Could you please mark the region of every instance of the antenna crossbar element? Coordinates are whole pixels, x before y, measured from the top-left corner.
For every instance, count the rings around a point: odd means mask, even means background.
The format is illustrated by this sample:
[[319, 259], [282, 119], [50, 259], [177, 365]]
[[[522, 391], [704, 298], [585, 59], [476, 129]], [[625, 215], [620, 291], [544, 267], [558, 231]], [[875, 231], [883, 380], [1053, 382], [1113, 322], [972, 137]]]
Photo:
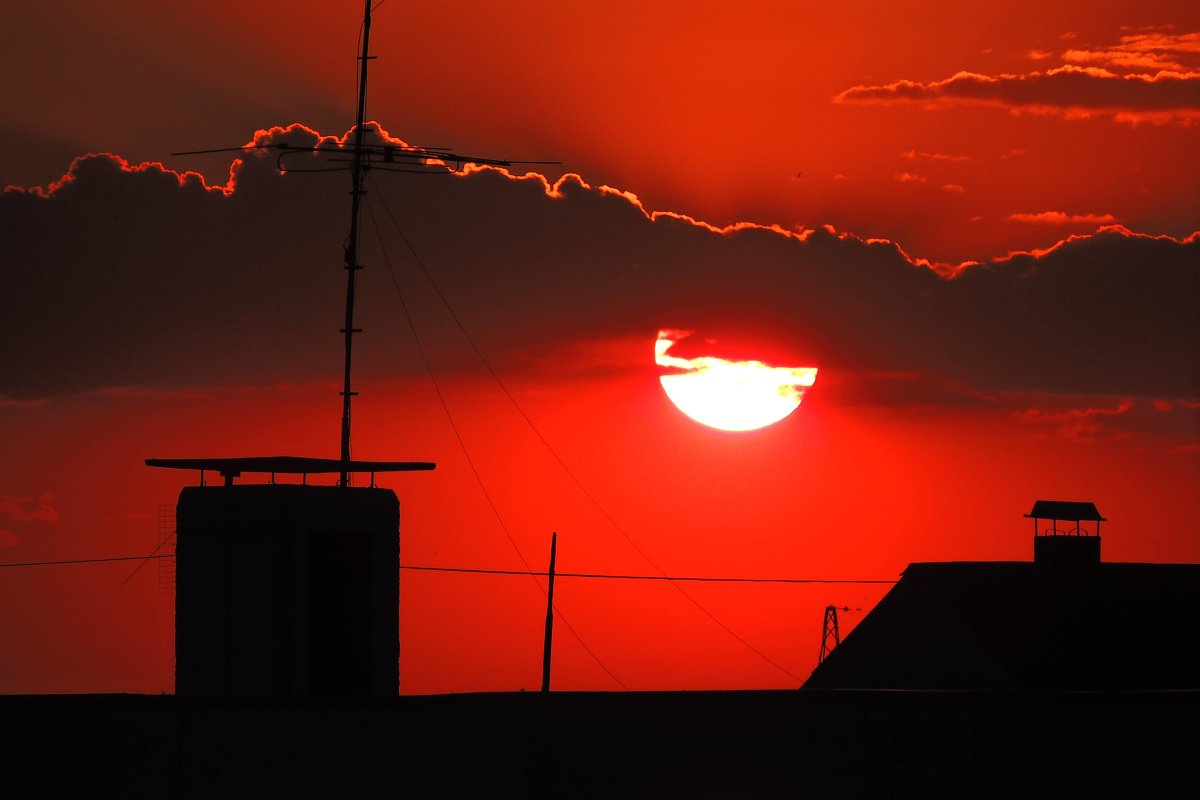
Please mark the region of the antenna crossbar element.
[[[379, 169], [387, 171], [446, 172], [460, 169], [467, 164], [507, 167], [517, 165], [560, 165], [561, 161], [533, 160], [516, 160], [461, 154], [448, 147], [428, 147], [387, 143], [383, 144], [362, 143], [358, 149], [364, 169]], [[316, 168], [292, 165], [288, 159], [295, 156], [321, 154], [332, 156], [345, 156], [354, 152], [341, 147], [324, 144], [306, 147], [280, 142], [173, 152], [169, 156], [197, 155], [262, 150], [278, 150], [277, 166], [281, 171], [296, 172], [331, 171], [349, 171], [353, 166], [331, 168]], [[353, 164], [353, 158], [330, 158], [327, 163]], [[396, 169], [397, 166], [417, 167], [417, 169]]]
[[[390, 142], [374, 124], [382, 142], [366, 142], [366, 96], [369, 64], [375, 57], [369, 54], [369, 46], [373, 0], [364, 0], [361, 46], [357, 59], [360, 63], [356, 117], [350, 150], [343, 143], [331, 144], [328, 139], [307, 147], [283, 143], [258, 143], [241, 146], [175, 152], [170, 155], [190, 155], [277, 149], [276, 165], [281, 172], [319, 172], [350, 171], [352, 184], [350, 229], [344, 252], [346, 279], [345, 323], [340, 331], [344, 338], [343, 398], [339, 464], [351, 464], [351, 440], [352, 398], [358, 394], [352, 388], [353, 336], [362, 330], [354, 326], [356, 275], [363, 267], [358, 257], [360, 213], [365, 173], [368, 169], [396, 172], [434, 174], [449, 174], [460, 171], [468, 164], [508, 167], [518, 164], [535, 165], [550, 165], [562, 163], [557, 161], [519, 161], [455, 153], [451, 148], [413, 146]], [[339, 470], [339, 485], [347, 486], [352, 469]], [[306, 155], [310, 160], [298, 163], [295, 158]]]
[[[356, 157], [363, 170], [444, 174], [461, 170], [468, 164], [502, 167], [518, 165], [553, 165], [561, 162], [551, 161], [520, 161], [456, 153], [448, 148], [432, 148], [385, 143], [386, 144], [365, 143], [348, 152], [345, 148], [322, 145], [310, 148], [284, 147], [276, 160], [277, 169], [284, 172], [308, 172], [353, 170]], [[318, 163], [349, 164], [344, 167], [315, 167], [297, 163], [296, 157], [320, 155], [325, 157]]]
[[230, 152], [236, 152], [265, 149], [289, 149], [290, 145], [283, 143], [266, 143], [264, 144], [252, 144], [235, 147], [213, 148], [189, 151], [176, 151], [168, 154], [174, 156], [187, 155], [197, 155]]

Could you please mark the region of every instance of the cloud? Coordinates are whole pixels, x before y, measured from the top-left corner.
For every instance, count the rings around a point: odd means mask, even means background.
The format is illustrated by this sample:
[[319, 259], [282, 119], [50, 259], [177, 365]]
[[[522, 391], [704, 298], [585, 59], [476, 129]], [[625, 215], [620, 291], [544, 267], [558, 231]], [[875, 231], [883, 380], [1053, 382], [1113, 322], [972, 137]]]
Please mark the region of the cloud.
[[[480, 369], [422, 274], [424, 268], [499, 370], [555, 370], [574, 342], [647, 341], [664, 326], [776, 342], [783, 363], [816, 364], [823, 372], [916, 373], [934, 385], [976, 390], [1015, 389], [1200, 398], [1200, 333], [1194, 323], [1194, 299], [1200, 289], [1200, 234], [1177, 240], [1107, 225], [1089, 236], [1071, 236], [1044, 249], [962, 264], [937, 264], [908, 254], [896, 243], [821, 227], [803, 230], [744, 223], [718, 227], [676, 212], [648, 210], [634, 195], [569, 174], [556, 181], [482, 167], [439, 177], [370, 173], [362, 224], [364, 235], [356, 321], [355, 364], [365, 378], [419, 371], [394, 285], [398, 285], [440, 371]], [[340, 375], [345, 282], [341, 247], [349, 221], [345, 173], [279, 173], [273, 154], [256, 151], [234, 164], [228, 185], [214, 188], [154, 165], [130, 165], [111, 155], [78, 160], [67, 179], [43, 192], [0, 194], [0, 289], [7, 311], [0, 319], [0, 396], [22, 401], [88, 390], [185, 390], [331, 379]], [[262, 132], [260, 141], [318, 141], [317, 133], [295, 127]], [[595, 370], [619, 369], [618, 350], [595, 357]]]
[[1108, 46], [1071, 48], [1061, 55], [1065, 62], [1089, 64], [1101, 64], [1116, 70], [1140, 70], [1194, 72], [1200, 67], [1200, 33], [1175, 34], [1163, 29], [1131, 34], [1120, 37], [1117, 43]]
[[1105, 225], [1112, 225], [1118, 221], [1116, 217], [1111, 214], [1069, 214], [1058, 211], [1046, 211], [1037, 213], [1018, 213], [1010, 214], [1008, 219], [1012, 221], [1036, 224], [1062, 225], [1066, 224]]
[[1173, 58], [1157, 53], [1132, 53], [1115, 50], [1100, 50], [1096, 51], [1071, 49], [1061, 54], [1064, 61], [1080, 64], [1101, 64], [1111, 68], [1132, 68], [1157, 71], [1166, 70], [1181, 72], [1186, 68]]
[[896, 181], [903, 183], [925, 183], [927, 179], [923, 175], [905, 172], [895, 173], [893, 177]]
[[11, 531], [0, 529], [0, 548], [13, 548], [19, 546], [21, 542], [20, 538]]
[[1163, 51], [1189, 54], [1193, 63], [1200, 57], [1200, 32], [1191, 32], [1179, 34], [1171, 33], [1173, 26], [1150, 27], [1144, 32], [1121, 37], [1119, 48], [1126, 51], [1137, 52]]
[[1074, 441], [1095, 441], [1106, 428], [1105, 419], [1119, 417], [1129, 412], [1133, 407], [1133, 400], [1123, 399], [1114, 407], [1088, 408], [1074, 408], [1061, 411], [1055, 411], [1033, 408], [1016, 414], [1017, 419], [1028, 424], [1047, 425], [1054, 429], [1059, 437]]
[[40, 498], [25, 497], [4, 495], [0, 496], [0, 518], [4, 518], [9, 521], [22, 522], [58, 523], [59, 515], [53, 503], [53, 496], [48, 492], [42, 494]]
[[1200, 119], [1200, 73], [1164, 69], [1149, 73], [1123, 75], [1101, 67], [1067, 64], [1051, 69], [1020, 74], [991, 75], [963, 71], [941, 81], [925, 82], [902, 80], [882, 85], [860, 85], [846, 89], [833, 98], [835, 103], [877, 105], [916, 105], [926, 108], [947, 108], [963, 105], [993, 105], [1012, 109], [1082, 118], [1098, 114], [1132, 122], [1143, 121], [1163, 122], [1169, 120], [1191, 122]]
[[943, 379], [917, 372], [868, 372], [842, 371], [821, 376], [821, 393], [826, 402], [831, 402], [841, 406], [859, 406], [884, 408], [890, 410], [917, 410], [952, 407], [976, 407], [988, 404], [988, 400], [959, 381]]
[[958, 154], [952, 154], [932, 152], [923, 152], [912, 149], [901, 153], [901, 157], [910, 160], [923, 160], [949, 162], [961, 162], [970, 160], [970, 156]]
[[959, 184], [943, 184], [941, 188], [945, 191], [956, 193], [966, 193], [966, 188]]
[[993, 398], [998, 404], [1013, 407], [1012, 416], [1020, 422], [1055, 437], [1077, 442], [1120, 442], [1131, 448], [1143, 447], [1155, 440], [1167, 442], [1166, 450], [1183, 452], [1197, 441], [1200, 431], [1200, 404], [1141, 397], [1089, 397], [1043, 394]]
[[[943, 80], [930, 82], [901, 80], [886, 84], [853, 86], [836, 95], [833, 102], [875, 105], [914, 105], [931, 109], [970, 105], [990, 105], [1031, 113], [1057, 115], [1072, 119], [1103, 116], [1131, 124], [1200, 121], [1200, 33], [1175, 33], [1167, 28], [1130, 32], [1111, 43], [1094, 46], [1079, 42], [1077, 34], [1068, 32], [1059, 37], [1072, 45], [1060, 54], [1061, 64], [1032, 72], [989, 74], [963, 70]], [[1029, 49], [1025, 57], [1038, 62], [1048, 62], [1055, 54], [1041, 49]]]

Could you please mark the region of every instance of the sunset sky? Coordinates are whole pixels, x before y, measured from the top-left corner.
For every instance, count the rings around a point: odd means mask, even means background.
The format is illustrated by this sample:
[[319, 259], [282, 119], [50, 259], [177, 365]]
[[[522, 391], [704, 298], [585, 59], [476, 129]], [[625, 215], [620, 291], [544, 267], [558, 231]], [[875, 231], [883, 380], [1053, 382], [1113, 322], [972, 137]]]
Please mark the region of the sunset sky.
[[[1025, 12], [1008, 3], [440, 3], [426, 8], [389, 0], [375, 10], [368, 115], [394, 140], [511, 160], [558, 160], [562, 165], [434, 176], [370, 172], [363, 218], [354, 450], [356, 458], [437, 461], [437, 471], [386, 478], [401, 500], [402, 564], [543, 571], [555, 530], [560, 571], [892, 581], [914, 561], [1030, 560], [1032, 525], [1022, 517], [1037, 498], [1094, 501], [1105, 516], [1104, 560], [1197, 563], [1200, 552], [1200, 9], [1192, 2], [1062, 2]], [[195, 476], [145, 468], [144, 458], [337, 454], [348, 173], [279, 172], [273, 153], [170, 156], [177, 151], [341, 137], [353, 126], [360, 2], [46, 2], [7, 9], [0, 117], [0, 349], [0, 563], [142, 555], [155, 547], [156, 514]], [[556, 628], [555, 688], [600, 690], [797, 687], [816, 665], [824, 606], [845, 606], [843, 634], [886, 592], [887, 584], [709, 584], [562, 579], [555, 597], [571, 629]], [[159, 593], [158, 562], [105, 564], [0, 569], [0, 692], [170, 692], [173, 685], [172, 596]], [[401, 575], [401, 692], [418, 693], [537, 689], [545, 598], [530, 577], [410, 572]], [[712, 430], [683, 415], [662, 392], [654, 345], [660, 329], [697, 332], [675, 355], [709, 355], [819, 371], [798, 409], [779, 423], [749, 433]], [[483, 494], [414, 343], [405, 306], [489, 499]]]

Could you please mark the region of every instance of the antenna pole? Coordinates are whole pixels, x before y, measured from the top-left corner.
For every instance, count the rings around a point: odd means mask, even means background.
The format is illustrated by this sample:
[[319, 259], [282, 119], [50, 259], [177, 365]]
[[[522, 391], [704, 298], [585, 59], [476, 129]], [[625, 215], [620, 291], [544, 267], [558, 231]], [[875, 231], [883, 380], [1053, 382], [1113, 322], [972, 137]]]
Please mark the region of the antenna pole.
[[354, 305], [356, 274], [363, 267], [357, 262], [358, 231], [364, 167], [363, 160], [363, 143], [368, 65], [370, 60], [369, 45], [372, 0], [365, 0], [360, 60], [360, 77], [351, 171], [352, 179], [352, 204], [350, 230], [345, 250], [345, 268], [347, 272], [347, 282], [345, 324], [343, 329], [345, 353], [344, 361], [343, 410], [341, 425], [340, 458], [342, 465], [339, 481], [339, 486], [347, 486], [349, 474], [346, 466], [350, 460], [352, 398], [356, 393], [351, 390], [351, 372], [353, 335], [361, 329], [354, 329]]
[[541, 692], [546, 693], [550, 691], [552, 645], [553, 629], [553, 601], [557, 535], [554, 531], [552, 538], [548, 576], [547, 609], [544, 638], [543, 667]]

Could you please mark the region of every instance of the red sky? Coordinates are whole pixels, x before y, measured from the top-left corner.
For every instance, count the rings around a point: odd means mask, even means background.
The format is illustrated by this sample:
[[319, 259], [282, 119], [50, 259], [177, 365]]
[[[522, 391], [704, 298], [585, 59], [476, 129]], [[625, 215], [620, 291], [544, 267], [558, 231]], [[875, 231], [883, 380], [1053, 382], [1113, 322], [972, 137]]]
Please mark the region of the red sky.
[[[563, 161], [539, 179], [491, 171], [439, 178], [373, 173], [365, 240], [355, 455], [438, 461], [438, 471], [387, 480], [401, 498], [403, 563], [511, 569], [522, 564], [474, 481], [412, 343], [386, 263], [392, 267], [475, 462], [524, 558], [544, 569], [551, 530], [558, 530], [560, 570], [652, 574], [644, 553], [669, 574], [894, 579], [910, 561], [1031, 558], [1026, 512], [1036, 498], [1094, 500], [1106, 516], [1105, 559], [1194, 563], [1200, 556], [1199, 224], [1200, 14], [1189, 3], [1062, 4], [1023, 15], [1000, 3], [842, 3], [826, 11], [788, 4], [608, 4], [593, 12], [553, 4], [445, 4], [419, 22], [394, 0], [376, 11], [369, 115], [400, 140], [485, 155]], [[172, 503], [187, 476], [146, 470], [144, 457], [336, 453], [347, 175], [279, 175], [271, 158], [250, 158], [231, 180], [228, 156], [169, 157], [171, 151], [263, 141], [343, 134], [352, 122], [357, 5], [203, 3], [185, 7], [121, 0], [97, 7], [51, 2], [10, 9], [0, 121], [0, 184], [17, 187], [0, 195], [0, 563], [137, 554], [153, 548], [156, 506]], [[555, 594], [572, 626], [621, 683], [635, 690], [796, 686], [815, 665], [823, 606], [833, 603], [867, 611], [887, 587], [683, 585], [704, 608], [783, 670], [738, 642], [669, 584], [563, 581]], [[170, 597], [158, 594], [157, 565], [116, 564], [0, 571], [0, 691], [171, 691]], [[405, 573], [402, 579], [402, 692], [535, 689], [544, 599], [530, 579]], [[703, 428], [677, 412], [658, 388], [652, 342], [662, 326], [761, 346], [762, 358], [822, 369], [799, 411], [772, 428], [737, 435]], [[586, 490], [586, 495], [521, 420], [424, 281], [405, 237], [525, 412]], [[567, 632], [557, 631], [556, 687], [620, 688]]]

